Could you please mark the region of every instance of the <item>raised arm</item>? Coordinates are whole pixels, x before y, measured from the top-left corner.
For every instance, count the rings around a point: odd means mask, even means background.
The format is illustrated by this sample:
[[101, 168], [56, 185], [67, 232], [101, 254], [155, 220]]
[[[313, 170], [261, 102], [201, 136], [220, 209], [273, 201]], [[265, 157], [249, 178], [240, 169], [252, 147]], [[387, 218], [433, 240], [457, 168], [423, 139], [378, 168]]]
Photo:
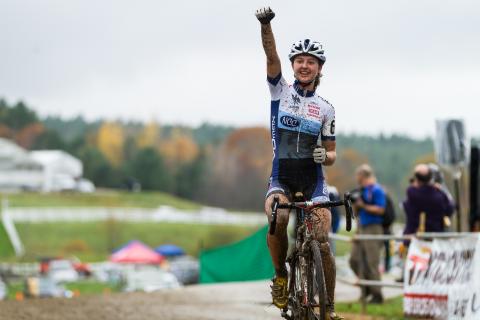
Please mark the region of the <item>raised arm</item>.
[[277, 76], [281, 73], [281, 66], [280, 59], [277, 52], [276, 47], [275, 41], [270, 21], [275, 17], [275, 13], [269, 7], [265, 7], [257, 10], [255, 15], [261, 24], [261, 30], [262, 44], [266, 55], [267, 61], [267, 73], [268, 77], [273, 78]]

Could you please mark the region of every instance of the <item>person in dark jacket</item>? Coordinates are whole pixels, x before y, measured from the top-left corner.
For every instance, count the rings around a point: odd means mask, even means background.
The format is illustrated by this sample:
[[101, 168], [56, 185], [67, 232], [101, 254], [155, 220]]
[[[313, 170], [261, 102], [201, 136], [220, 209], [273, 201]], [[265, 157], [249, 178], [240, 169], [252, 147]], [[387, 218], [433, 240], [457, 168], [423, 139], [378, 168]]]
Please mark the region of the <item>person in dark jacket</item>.
[[454, 205], [450, 197], [436, 184], [432, 183], [432, 173], [427, 164], [420, 164], [415, 167], [413, 180], [407, 191], [407, 197], [403, 204], [406, 216], [406, 225], [404, 230], [404, 234], [413, 234], [419, 231], [428, 232], [445, 232], [445, 217], [450, 217], [453, 213], [454, 209]]

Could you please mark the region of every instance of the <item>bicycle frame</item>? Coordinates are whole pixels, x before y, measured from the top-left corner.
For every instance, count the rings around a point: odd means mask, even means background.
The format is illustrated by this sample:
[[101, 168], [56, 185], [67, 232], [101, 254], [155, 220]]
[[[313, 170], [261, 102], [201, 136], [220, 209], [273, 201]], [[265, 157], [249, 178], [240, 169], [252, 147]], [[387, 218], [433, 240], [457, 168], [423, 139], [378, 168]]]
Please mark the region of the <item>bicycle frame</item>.
[[351, 198], [350, 193], [344, 193], [344, 199], [337, 201], [315, 202], [311, 201], [291, 202], [284, 204], [279, 203], [278, 195], [274, 197], [274, 201], [272, 205], [271, 221], [270, 226], [270, 234], [273, 235], [276, 229], [277, 215], [277, 209], [302, 209], [303, 212], [307, 211], [309, 212], [316, 208], [329, 208], [341, 206], [344, 206], [346, 210], [346, 230], [351, 231], [352, 222], [353, 216], [353, 212], [351, 204]]
[[[283, 309], [281, 315], [288, 320], [304, 319], [306, 315], [312, 312], [310, 308], [318, 308], [322, 309], [325, 305], [325, 300], [316, 302], [310, 299], [311, 289], [307, 289], [312, 285], [309, 280], [308, 271], [311, 266], [312, 257], [310, 252], [313, 239], [313, 227], [312, 210], [316, 208], [329, 208], [339, 206], [345, 206], [347, 223], [346, 224], [347, 231], [351, 230], [353, 214], [351, 205], [350, 194], [346, 193], [343, 200], [322, 202], [304, 201], [280, 204], [278, 196], [274, 196], [274, 201], [272, 205], [272, 211], [270, 229], [270, 234], [274, 234], [276, 229], [277, 213], [277, 209], [295, 209], [296, 217], [296, 224], [294, 228], [295, 236], [295, 247], [287, 259], [290, 266], [289, 295], [289, 302], [287, 307]], [[323, 278], [323, 268], [320, 260], [318, 265]], [[321, 286], [325, 291], [325, 280], [321, 280]], [[326, 295], [324, 290], [322, 296]], [[291, 314], [287, 314], [290, 310]]]

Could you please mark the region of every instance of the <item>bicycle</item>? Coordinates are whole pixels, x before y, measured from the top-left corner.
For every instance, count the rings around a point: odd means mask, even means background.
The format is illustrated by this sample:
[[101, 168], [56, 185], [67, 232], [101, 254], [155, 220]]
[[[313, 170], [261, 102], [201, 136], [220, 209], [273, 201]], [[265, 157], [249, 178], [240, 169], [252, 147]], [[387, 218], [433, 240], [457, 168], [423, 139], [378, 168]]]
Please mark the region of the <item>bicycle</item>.
[[322, 262], [320, 248], [320, 243], [312, 238], [313, 224], [311, 210], [315, 208], [328, 208], [340, 206], [344, 206], [346, 210], [346, 227], [347, 231], [351, 231], [353, 214], [351, 203], [351, 198], [349, 193], [344, 193], [344, 200], [321, 202], [305, 201], [302, 193], [295, 193], [294, 202], [280, 205], [278, 196], [274, 198], [272, 206], [271, 221], [269, 233], [273, 235], [275, 233], [278, 209], [295, 209], [296, 213], [295, 239], [295, 247], [287, 259], [289, 267], [289, 278], [288, 289], [289, 295], [287, 307], [282, 310], [281, 315], [288, 320], [326, 320], [326, 294], [325, 277]]

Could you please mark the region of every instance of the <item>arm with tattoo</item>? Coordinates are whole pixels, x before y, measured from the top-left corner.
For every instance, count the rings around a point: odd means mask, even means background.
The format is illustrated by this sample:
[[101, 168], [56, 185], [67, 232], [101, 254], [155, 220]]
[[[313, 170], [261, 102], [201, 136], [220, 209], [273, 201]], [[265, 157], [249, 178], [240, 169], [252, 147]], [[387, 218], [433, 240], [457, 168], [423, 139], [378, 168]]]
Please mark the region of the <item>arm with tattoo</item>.
[[256, 11], [256, 18], [260, 21], [261, 25], [261, 31], [262, 43], [267, 59], [267, 75], [272, 78], [273, 78], [279, 75], [281, 71], [281, 66], [280, 59], [277, 52], [276, 47], [275, 41], [271, 26], [270, 21], [274, 18], [275, 14], [269, 7], [265, 8], [262, 8]]
[[264, 50], [266, 55], [267, 61], [267, 75], [272, 78], [276, 77], [281, 71], [281, 66], [280, 59], [277, 52], [276, 47], [274, 36], [272, 30], [270, 22], [269, 24], [262, 24], [261, 27], [262, 42]]

